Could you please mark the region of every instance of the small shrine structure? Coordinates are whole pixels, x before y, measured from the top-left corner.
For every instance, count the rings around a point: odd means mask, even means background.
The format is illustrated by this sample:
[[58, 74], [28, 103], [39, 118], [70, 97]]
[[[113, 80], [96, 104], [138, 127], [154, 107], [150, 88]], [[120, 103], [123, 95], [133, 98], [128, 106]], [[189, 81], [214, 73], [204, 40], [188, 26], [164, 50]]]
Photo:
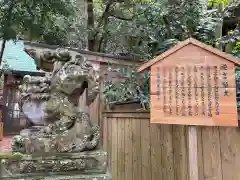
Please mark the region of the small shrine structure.
[[137, 70], [140, 72], [150, 68], [151, 76], [150, 84], [151, 88], [151, 106], [150, 119], [151, 123], [171, 124], [190, 125], [217, 126], [238, 126], [238, 118], [236, 96], [235, 66], [240, 66], [240, 62], [232, 56], [219, 50], [198, 41], [192, 38], [189, 38], [174, 47], [151, 60], [141, 65]]
[[[18, 86], [22, 83], [22, 77], [29, 74], [35, 76], [43, 76], [45, 73], [42, 71], [38, 71], [34, 62], [34, 59], [30, 56], [24, 51], [24, 42], [20, 40], [16, 41], [10, 40], [6, 42], [3, 54], [2, 62], [0, 66], [1, 75], [1, 85], [2, 91], [1, 108], [2, 116], [1, 122], [0, 139], [1, 139], [3, 131], [5, 135], [10, 135], [19, 133], [21, 129], [25, 128], [29, 122], [26, 117], [22, 116], [19, 105], [18, 106], [19, 100], [19, 90]], [[0, 40], [0, 45], [2, 42]]]

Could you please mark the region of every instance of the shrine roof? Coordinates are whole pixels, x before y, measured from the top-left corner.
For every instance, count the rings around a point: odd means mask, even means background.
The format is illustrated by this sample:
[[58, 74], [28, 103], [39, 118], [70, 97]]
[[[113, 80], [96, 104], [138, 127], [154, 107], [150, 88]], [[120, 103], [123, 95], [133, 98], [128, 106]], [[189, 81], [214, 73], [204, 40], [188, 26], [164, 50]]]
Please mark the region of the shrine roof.
[[157, 56], [153, 59], [141, 64], [138, 68], [138, 72], [140, 72], [150, 67], [156, 63], [164, 59], [172, 54], [177, 51], [190, 44], [192, 44], [208, 51], [216, 55], [216, 56], [220, 56], [222, 58], [231, 62], [237, 66], [240, 66], [240, 60], [236, 58], [231, 55], [221, 51], [217, 49], [212, 47], [212, 46], [207, 45], [195, 39], [191, 38], [190, 38], [186, 40], [181, 42], [175, 46], [163, 53]]
[[[0, 69], [4, 69], [2, 68], [8, 69], [11, 71], [25, 73], [38, 73], [41, 72], [37, 70], [36, 67], [35, 63], [33, 58], [28, 55], [24, 50], [24, 45], [23, 41], [16, 41], [10, 40], [6, 42], [6, 43], [3, 55], [3, 60], [1, 64]], [[2, 41], [0, 41], [0, 44], [2, 44]]]

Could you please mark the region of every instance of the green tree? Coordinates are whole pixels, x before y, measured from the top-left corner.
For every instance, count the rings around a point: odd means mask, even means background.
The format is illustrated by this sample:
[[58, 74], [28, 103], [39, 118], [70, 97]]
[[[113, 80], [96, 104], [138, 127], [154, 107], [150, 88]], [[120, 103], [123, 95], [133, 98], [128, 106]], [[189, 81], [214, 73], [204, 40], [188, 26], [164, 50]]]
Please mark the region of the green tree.
[[[85, 0], [85, 2], [80, 3], [81, 7], [79, 11], [78, 22], [72, 23], [74, 26], [69, 26], [73, 31], [72, 35], [78, 42], [74, 41], [74, 45], [79, 44], [81, 48], [87, 48], [88, 50], [116, 54], [130, 55], [137, 58], [146, 59], [164, 51], [173, 45], [189, 37], [194, 37], [211, 45], [215, 40], [216, 29], [218, 28], [219, 21], [224, 18], [221, 16], [215, 16], [219, 11], [215, 9], [208, 10], [208, 0], [182, 0], [184, 1], [173, 0], [169, 1], [165, 0], [135, 0], [131, 1], [123, 0], [110, 0], [106, 1], [102, 0]], [[78, 35], [73, 35], [75, 30]], [[79, 37], [84, 35], [84, 38]], [[86, 23], [79, 23], [83, 21]]]
[[75, 12], [74, 7], [74, 2], [69, 0], [70, 1], [62, 0], [21, 0], [0, 0], [0, 36], [3, 41], [1, 50], [0, 59], [0, 65], [2, 60], [2, 56], [4, 51], [6, 40], [13, 39], [20, 37], [30, 40], [41, 39], [51, 42], [53, 40], [57, 43], [61, 44], [61, 39], [58, 38], [61, 37], [64, 39], [64, 32], [66, 29], [63, 22]]
[[[155, 55], [163, 52], [173, 45], [189, 37], [194, 37], [208, 44], [214, 45], [216, 34], [220, 34], [224, 16], [232, 6], [233, 2], [227, 2], [236, 0], [215, 0], [208, 3], [208, 0], [106, 0], [76, 0], [68, 1], [64, 0], [54, 1], [45, 0], [41, 1], [37, 0], [11, 0], [13, 1], [2, 0], [0, 11], [1, 18], [0, 23], [1, 23], [0, 34], [3, 39], [15, 38], [19, 36], [25, 39], [43, 42], [49, 44], [67, 45], [78, 48], [93, 51], [131, 56], [137, 59], [148, 59]], [[224, 8], [219, 9], [220, 5], [224, 5]], [[210, 5], [213, 9], [208, 9]]]

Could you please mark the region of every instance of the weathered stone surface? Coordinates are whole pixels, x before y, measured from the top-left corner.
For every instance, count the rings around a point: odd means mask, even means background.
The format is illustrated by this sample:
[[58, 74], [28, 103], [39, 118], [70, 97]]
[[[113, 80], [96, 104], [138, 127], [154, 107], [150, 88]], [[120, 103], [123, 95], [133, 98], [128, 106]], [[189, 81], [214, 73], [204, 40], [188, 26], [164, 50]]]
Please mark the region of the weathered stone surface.
[[25, 155], [12, 157], [7, 158], [7, 156], [1, 158], [1, 167], [2, 177], [20, 176], [31, 175], [57, 174], [66, 174], [79, 173], [83, 174], [98, 173], [105, 173], [107, 170], [107, 153], [102, 151], [93, 151], [78, 153], [50, 153], [31, 155]]
[[2, 180], [112, 180], [111, 175], [107, 173], [105, 174], [101, 174], [85, 175], [71, 175], [65, 176], [67, 175], [59, 176], [40, 176], [24, 177], [18, 177], [16, 176], [12, 178], [2, 178]]
[[[32, 122], [37, 121], [37, 124], [41, 124], [40, 119], [43, 118], [44, 126], [39, 129], [28, 134], [26, 133], [21, 133], [13, 138], [13, 143], [12, 148], [14, 152], [26, 153], [26, 154], [50, 152], [80, 152], [95, 149], [98, 145], [100, 137], [100, 132], [98, 126], [93, 126], [89, 117], [89, 114], [79, 110], [78, 105], [78, 99], [87, 88], [86, 98], [87, 104], [90, 105], [95, 99], [99, 92], [100, 84], [100, 78], [98, 72], [93, 68], [92, 64], [89, 63], [81, 56], [72, 57], [67, 50], [59, 48], [54, 52], [43, 52], [39, 55], [35, 55], [37, 67], [42, 68], [44, 63], [45, 62], [52, 63], [53, 67], [52, 72], [45, 75], [45, 77], [33, 77], [28, 75], [23, 78], [23, 83], [20, 88], [21, 92], [21, 99], [22, 109], [28, 118], [36, 118], [31, 120]], [[29, 105], [34, 105], [34, 112], [29, 110]], [[33, 114], [38, 111], [42, 113]]]

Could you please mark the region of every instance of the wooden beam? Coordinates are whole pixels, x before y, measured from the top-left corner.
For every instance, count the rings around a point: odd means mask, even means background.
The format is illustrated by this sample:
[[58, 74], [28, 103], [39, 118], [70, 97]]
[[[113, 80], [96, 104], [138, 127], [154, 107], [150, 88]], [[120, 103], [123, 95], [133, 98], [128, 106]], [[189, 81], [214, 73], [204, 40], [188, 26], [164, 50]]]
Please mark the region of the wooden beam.
[[[138, 66], [141, 62], [140, 60], [137, 60], [133, 58], [123, 56], [107, 54], [103, 53], [80, 50], [75, 48], [65, 47], [70, 53], [71, 54], [76, 54], [74, 55], [80, 54], [87, 58], [86, 59], [90, 61], [103, 63], [106, 64], [114, 64], [119, 65], [134, 66], [134, 65]], [[47, 50], [51, 51], [55, 51], [56, 48], [59, 48], [59, 46], [55, 46], [42, 44], [30, 42], [24, 42], [25, 48], [26, 49], [32, 49], [38, 51], [43, 51]]]

